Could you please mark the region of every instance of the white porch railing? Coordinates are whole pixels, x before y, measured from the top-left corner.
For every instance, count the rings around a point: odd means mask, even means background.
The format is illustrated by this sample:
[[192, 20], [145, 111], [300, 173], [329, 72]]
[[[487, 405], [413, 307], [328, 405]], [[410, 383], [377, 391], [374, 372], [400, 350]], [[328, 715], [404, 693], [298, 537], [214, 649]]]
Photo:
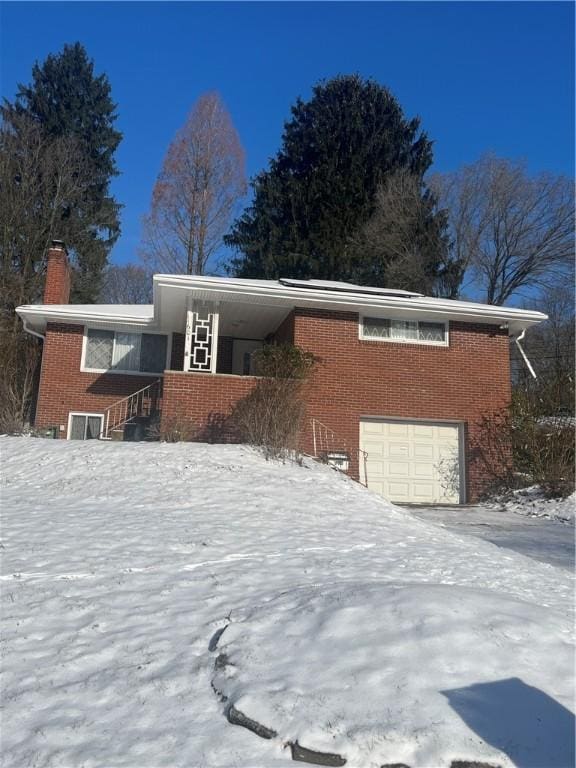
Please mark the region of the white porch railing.
[[367, 488], [367, 452], [356, 448], [352, 448], [330, 428], [315, 418], [311, 418], [314, 457], [331, 465], [343, 472], [348, 473], [351, 454], [355, 455], [358, 461], [359, 481]]
[[162, 392], [162, 379], [158, 379], [151, 384], [114, 403], [105, 410], [102, 431], [98, 437], [105, 440], [111, 439], [112, 430], [118, 429], [136, 418], [142, 416], [147, 417], [152, 415], [158, 408], [158, 402]]

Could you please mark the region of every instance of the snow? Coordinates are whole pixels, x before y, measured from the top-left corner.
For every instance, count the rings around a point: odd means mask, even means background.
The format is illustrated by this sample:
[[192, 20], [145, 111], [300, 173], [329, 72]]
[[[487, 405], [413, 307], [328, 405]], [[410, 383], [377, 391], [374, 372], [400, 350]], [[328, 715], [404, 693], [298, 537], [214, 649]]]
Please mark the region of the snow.
[[[502, 547], [511, 549], [541, 562], [548, 563], [574, 572], [575, 562], [574, 522], [564, 522], [541, 515], [516, 514], [506, 507], [488, 506], [478, 506], [462, 508], [445, 507], [413, 507], [409, 511], [419, 519], [434, 523], [457, 533], [475, 536]], [[547, 505], [545, 501], [543, 506], [537, 505], [534, 509], [544, 511]]]
[[566, 521], [575, 520], [576, 514], [576, 492], [565, 498], [547, 498], [540, 486], [531, 486], [531, 487], [514, 491], [510, 497], [494, 502], [498, 506], [521, 515], [543, 517], [555, 520]]
[[[273, 768], [291, 761], [287, 741], [296, 740], [306, 748], [342, 753], [350, 768], [402, 761], [413, 767], [448, 766], [453, 759], [475, 759], [503, 766], [572, 765], [572, 580], [570, 572], [413, 518], [326, 466], [267, 463], [247, 447], [50, 441], [30, 438], [2, 438], [2, 493], [3, 765], [7, 768], [102, 768], [217, 767]], [[279, 733], [268, 741], [225, 720], [228, 703]], [[230, 697], [224, 704], [211, 687]], [[216, 648], [213, 638], [225, 626]]]
[[[450, 698], [486, 685], [486, 707], [497, 703], [501, 688], [518, 687], [518, 705], [531, 686], [540, 692], [550, 690], [550, 678], [561, 680], [570, 666], [572, 651], [561, 617], [550, 617], [547, 610], [484, 590], [442, 585], [362, 583], [291, 590], [237, 617], [225, 632], [219, 645], [227, 663], [214, 679], [216, 688], [230, 698], [238, 709], [293, 741], [313, 745], [321, 751], [344, 754], [354, 766], [381, 765], [384, 759], [421, 767], [443, 765], [473, 753], [478, 760], [495, 758], [492, 744], [480, 742], [465, 720], [449, 706]], [[529, 758], [541, 765], [569, 765], [567, 745], [544, 739], [555, 731], [555, 709], [542, 707], [529, 714], [519, 728], [523, 741], [507, 740], [508, 756], [524, 766]], [[571, 701], [571, 686], [566, 680], [559, 698], [567, 706]], [[484, 736], [495, 737], [497, 728], [493, 723]], [[513, 761], [499, 758], [500, 765], [514, 765]]]

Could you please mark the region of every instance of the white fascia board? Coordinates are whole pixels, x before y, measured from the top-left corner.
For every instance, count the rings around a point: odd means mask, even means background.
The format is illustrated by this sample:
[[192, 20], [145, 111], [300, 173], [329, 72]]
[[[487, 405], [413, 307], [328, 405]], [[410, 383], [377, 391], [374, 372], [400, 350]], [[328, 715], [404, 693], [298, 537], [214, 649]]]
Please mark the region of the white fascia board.
[[145, 305], [150, 312], [143, 311], [132, 313], [123, 310], [117, 311], [111, 310], [112, 305], [91, 305], [89, 311], [79, 309], [79, 305], [24, 305], [16, 308], [16, 313], [33, 328], [44, 330], [48, 322], [65, 322], [81, 324], [99, 323], [116, 324], [124, 326], [148, 326], [153, 327], [155, 323], [152, 305]]
[[173, 288], [186, 289], [193, 293], [214, 295], [214, 300], [244, 302], [257, 301], [261, 303], [350, 311], [362, 314], [374, 313], [383, 315], [390, 311], [405, 316], [409, 312], [423, 317], [491, 324], [507, 324], [511, 334], [548, 319], [545, 314], [535, 311], [476, 303], [426, 297], [418, 298], [393, 297], [357, 294], [345, 295], [341, 292], [322, 290], [291, 288], [272, 281], [255, 281], [171, 275], [154, 275], [154, 291], [156, 300], [163, 291]]

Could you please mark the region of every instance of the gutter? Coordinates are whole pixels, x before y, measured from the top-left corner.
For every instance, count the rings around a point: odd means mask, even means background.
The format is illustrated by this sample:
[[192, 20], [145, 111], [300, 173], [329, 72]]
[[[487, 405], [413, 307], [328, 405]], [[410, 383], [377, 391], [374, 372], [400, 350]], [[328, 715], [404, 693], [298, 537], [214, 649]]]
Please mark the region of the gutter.
[[526, 329], [524, 328], [521, 333], [521, 334], [517, 336], [513, 336], [514, 341], [519, 350], [522, 357], [530, 373], [535, 380], [538, 378], [525, 352], [520, 343], [524, 338], [526, 333]]

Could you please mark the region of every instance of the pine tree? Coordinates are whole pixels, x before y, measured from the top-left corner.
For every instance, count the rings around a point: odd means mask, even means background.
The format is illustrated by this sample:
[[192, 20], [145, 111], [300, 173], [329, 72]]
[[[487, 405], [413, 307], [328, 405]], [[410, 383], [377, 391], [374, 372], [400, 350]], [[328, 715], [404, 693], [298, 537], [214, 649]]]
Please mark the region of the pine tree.
[[19, 85], [14, 103], [4, 102], [1, 111], [3, 120], [18, 125], [16, 118], [29, 117], [38, 126], [45, 140], [66, 138], [74, 142], [83, 156], [88, 182], [82, 200], [77, 200], [67, 209], [63, 206], [61, 215], [68, 221], [61, 228], [67, 231], [67, 245], [71, 248], [75, 266], [73, 299], [80, 302], [96, 301], [99, 294], [102, 272], [105, 267], [110, 250], [120, 233], [119, 212], [120, 206], [110, 194], [109, 187], [112, 177], [118, 174], [114, 154], [123, 135], [114, 128], [116, 117], [116, 107], [111, 97], [111, 88], [106, 74], [95, 75], [93, 63], [80, 43], [64, 46], [62, 53], [49, 55], [43, 64], [35, 64], [32, 71], [32, 82], [28, 85]]
[[337, 77], [314, 86], [312, 98], [308, 102], [298, 99], [284, 128], [281, 148], [265, 170], [252, 181], [254, 195], [252, 204], [234, 224], [225, 242], [240, 254], [230, 263], [230, 271], [241, 277], [275, 278], [283, 276], [340, 280], [372, 280], [379, 271], [366, 263], [367, 255], [359, 254], [355, 244], [358, 234], [374, 213], [377, 192], [389, 175], [396, 171], [405, 171], [421, 180], [432, 161], [432, 144], [420, 127], [419, 119], [406, 119], [398, 102], [386, 88], [375, 82], [354, 75]]

